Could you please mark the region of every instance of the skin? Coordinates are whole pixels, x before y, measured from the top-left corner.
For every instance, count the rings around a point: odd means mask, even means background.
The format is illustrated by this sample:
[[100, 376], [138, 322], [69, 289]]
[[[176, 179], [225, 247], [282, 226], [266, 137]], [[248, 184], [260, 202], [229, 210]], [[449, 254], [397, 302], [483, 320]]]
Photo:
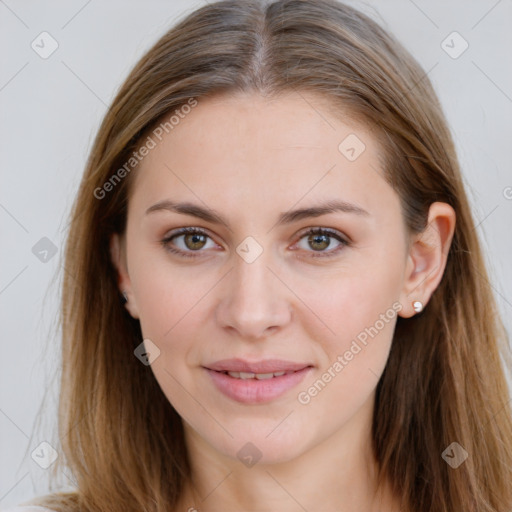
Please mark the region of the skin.
[[[376, 491], [375, 464], [370, 448], [375, 389], [389, 355], [396, 318], [389, 320], [357, 355], [307, 404], [298, 402], [298, 393], [307, 389], [350, 348], [352, 341], [398, 301], [401, 305], [400, 317], [414, 316], [413, 301], [419, 300], [428, 308], [428, 300], [442, 278], [456, 217], [450, 205], [435, 203], [430, 207], [428, 228], [421, 235], [410, 236], [404, 225], [398, 196], [384, 179], [378, 160], [380, 149], [370, 133], [349, 119], [337, 119], [321, 96], [293, 93], [271, 100], [254, 93], [203, 99], [144, 159], [136, 173], [129, 204], [126, 234], [112, 236], [110, 253], [118, 271], [119, 288], [127, 293], [129, 314], [140, 320], [142, 331], [161, 351], [150, 367], [163, 391], [183, 419], [194, 476], [176, 510], [226, 511], [319, 510], [342, 512], [400, 510], [388, 487]], [[271, 403], [247, 405], [231, 400], [216, 389], [202, 366], [231, 356], [253, 361], [274, 357], [315, 366], [303, 382]], [[279, 213], [339, 198], [366, 210], [368, 215], [340, 212], [299, 220], [288, 225], [276, 225]], [[204, 228], [208, 234], [191, 259], [167, 252], [161, 241], [173, 231], [185, 226]], [[147, 208], [164, 199], [212, 208], [230, 224], [226, 227], [189, 215], [164, 210], [146, 214]], [[349, 134], [355, 134], [367, 147], [355, 161], [349, 161], [337, 147]], [[325, 247], [302, 233], [308, 228], [331, 228], [351, 242], [346, 246], [329, 236]], [[264, 249], [260, 256], [248, 264], [235, 250], [250, 235]], [[261, 459], [253, 467], [245, 467], [236, 454], [250, 440], [261, 453]], [[169, 245], [190, 253], [197, 247], [190, 237], [178, 236]], [[323, 251], [332, 257], [313, 257]]]

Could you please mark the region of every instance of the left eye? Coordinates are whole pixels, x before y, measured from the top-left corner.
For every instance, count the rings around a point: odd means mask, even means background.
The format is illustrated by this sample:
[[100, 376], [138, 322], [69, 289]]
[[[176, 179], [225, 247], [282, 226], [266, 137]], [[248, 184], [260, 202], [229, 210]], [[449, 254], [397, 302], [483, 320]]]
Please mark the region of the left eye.
[[[344, 239], [341, 235], [334, 231], [326, 229], [315, 228], [308, 231], [302, 235], [297, 246], [309, 252], [313, 251], [320, 254], [312, 254], [312, 256], [329, 256], [333, 253], [337, 253], [344, 246], [348, 246], [348, 241]], [[333, 240], [337, 243], [333, 249]], [[301, 242], [305, 242], [305, 244], [301, 245]], [[328, 247], [332, 250], [327, 251]]]

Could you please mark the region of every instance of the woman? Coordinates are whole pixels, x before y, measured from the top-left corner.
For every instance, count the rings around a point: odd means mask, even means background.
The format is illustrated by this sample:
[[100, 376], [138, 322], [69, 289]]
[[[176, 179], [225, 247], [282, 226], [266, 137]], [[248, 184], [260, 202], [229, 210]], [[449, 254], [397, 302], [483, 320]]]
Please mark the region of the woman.
[[450, 133], [429, 79], [406, 50], [369, 18], [334, 0], [279, 0], [272, 3], [228, 1], [210, 4], [192, 13], [169, 32], [142, 58], [121, 88], [99, 130], [73, 210], [67, 246], [62, 302], [63, 364], [60, 405], [60, 436], [65, 462], [76, 480], [77, 491], [41, 497], [36, 503], [55, 511], [274, 510], [423, 512], [512, 511], [512, 428], [509, 395], [499, 354], [507, 342], [490, 289]]

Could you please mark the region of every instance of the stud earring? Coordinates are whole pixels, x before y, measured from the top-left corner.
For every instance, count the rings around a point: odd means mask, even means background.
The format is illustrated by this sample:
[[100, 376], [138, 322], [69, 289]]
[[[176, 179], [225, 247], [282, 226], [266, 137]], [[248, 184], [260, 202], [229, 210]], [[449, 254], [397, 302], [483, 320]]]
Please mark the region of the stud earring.
[[420, 313], [423, 309], [423, 305], [422, 302], [418, 301], [415, 301], [412, 303], [413, 307], [413, 308], [416, 313]]
[[123, 298], [123, 305], [127, 303], [128, 301], [128, 297], [125, 291], [122, 292]]

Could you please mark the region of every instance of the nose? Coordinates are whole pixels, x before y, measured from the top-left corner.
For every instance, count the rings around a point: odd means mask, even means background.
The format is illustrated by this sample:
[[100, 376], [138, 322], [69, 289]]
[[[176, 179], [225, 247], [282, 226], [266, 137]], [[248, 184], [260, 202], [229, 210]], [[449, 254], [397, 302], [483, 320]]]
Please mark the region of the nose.
[[276, 276], [277, 271], [268, 269], [270, 263], [266, 250], [254, 261], [250, 264], [236, 254], [234, 267], [224, 281], [223, 294], [215, 312], [217, 321], [223, 329], [230, 331], [239, 338], [250, 340], [257, 340], [281, 329], [289, 323], [292, 317], [292, 304], [288, 295], [290, 292]]

